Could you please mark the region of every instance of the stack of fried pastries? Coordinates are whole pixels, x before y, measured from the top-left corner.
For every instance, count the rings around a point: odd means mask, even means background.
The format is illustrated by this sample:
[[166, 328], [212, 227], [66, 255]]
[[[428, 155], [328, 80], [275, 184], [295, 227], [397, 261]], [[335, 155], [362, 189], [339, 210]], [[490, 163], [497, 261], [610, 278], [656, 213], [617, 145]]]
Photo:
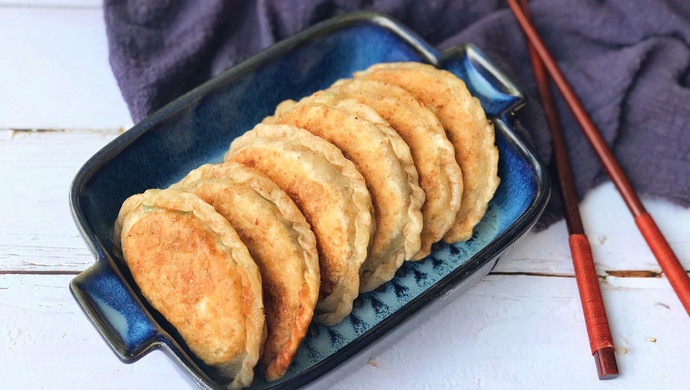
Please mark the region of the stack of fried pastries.
[[449, 72], [419, 63], [381, 63], [298, 101], [287, 100], [278, 105], [274, 114], [232, 142], [223, 163], [202, 165], [166, 190], [152, 189], [124, 201], [114, 228], [115, 250], [122, 255], [145, 299], [175, 327], [192, 352], [227, 380], [229, 389], [250, 386], [256, 365], [268, 381], [283, 377], [312, 320], [328, 325], [338, 324], [351, 312], [353, 301], [360, 292], [368, 292], [392, 279], [403, 262], [423, 259], [437, 240], [452, 243], [471, 238], [474, 227], [481, 219], [499, 183], [493, 127], [476, 98], [472, 97], [462, 81]]

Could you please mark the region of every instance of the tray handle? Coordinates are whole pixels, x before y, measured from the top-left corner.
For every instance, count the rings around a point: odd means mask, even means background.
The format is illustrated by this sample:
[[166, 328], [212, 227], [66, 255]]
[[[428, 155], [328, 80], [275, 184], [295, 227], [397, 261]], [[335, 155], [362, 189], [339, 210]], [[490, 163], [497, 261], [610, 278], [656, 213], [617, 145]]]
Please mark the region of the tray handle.
[[493, 118], [500, 117], [518, 110], [525, 104], [525, 98], [520, 91], [501, 70], [494, 66], [478, 48], [471, 44], [461, 44], [445, 50], [439, 58], [438, 67], [449, 71], [465, 81], [467, 87], [472, 95], [478, 97], [488, 117]]
[[111, 348], [122, 361], [128, 363], [136, 361], [152, 349], [160, 345], [162, 341], [160, 329], [150, 315], [143, 310], [140, 303], [134, 298], [136, 294], [127, 286], [123, 283], [121, 274], [107, 259], [100, 259], [95, 264], [72, 280], [70, 284], [70, 290], [82, 309]]

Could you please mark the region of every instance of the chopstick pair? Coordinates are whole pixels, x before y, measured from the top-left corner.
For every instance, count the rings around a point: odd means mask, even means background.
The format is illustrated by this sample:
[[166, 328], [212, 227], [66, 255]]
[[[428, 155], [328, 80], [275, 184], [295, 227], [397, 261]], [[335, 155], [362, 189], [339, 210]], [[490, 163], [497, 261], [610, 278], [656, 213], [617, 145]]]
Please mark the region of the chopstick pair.
[[[583, 309], [591, 350], [594, 357], [599, 379], [612, 379], [618, 376], [619, 371], [615, 357], [613, 339], [611, 334], [595, 268], [590, 244], [585, 234], [581, 219], [574, 182], [565, 144], [546, 72], [543, 64], [539, 58], [533, 44], [528, 40], [527, 44], [537, 85], [539, 95], [551, 135], [558, 179], [563, 200], [565, 218], [569, 235], [569, 242], [581, 303]], [[529, 12], [526, 0], [520, 0], [525, 17], [529, 19]]]
[[545, 46], [529, 19], [527, 0], [520, 0], [522, 7], [518, 5], [517, 0], [507, 0], [527, 38], [532, 64], [547, 122], [551, 132], [559, 183], [562, 190], [566, 222], [570, 236], [569, 240], [579, 292], [592, 352], [595, 359], [599, 379], [612, 379], [619, 375], [614, 353], [613, 342], [599, 286], [590, 246], [584, 231], [578, 209], [578, 203], [571, 171], [563, 138], [545, 70], [549, 73], [600, 160], [606, 171], [630, 210], [639, 229], [685, 309], [690, 315], [690, 279], [652, 218], [646, 211], [624, 173]]

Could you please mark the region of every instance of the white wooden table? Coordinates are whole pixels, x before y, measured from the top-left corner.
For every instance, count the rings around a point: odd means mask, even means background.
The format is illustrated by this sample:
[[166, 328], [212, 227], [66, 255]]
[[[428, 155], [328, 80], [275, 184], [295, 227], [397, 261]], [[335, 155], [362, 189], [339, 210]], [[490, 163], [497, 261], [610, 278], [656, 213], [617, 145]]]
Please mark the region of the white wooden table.
[[[78, 169], [91, 155], [132, 125], [110, 69], [101, 4], [95, 0], [39, 0], [25, 1], [0, 0], [0, 389], [157, 388], [188, 388], [185, 377], [165, 354], [155, 351], [131, 366], [120, 363], [69, 294], [68, 281], [95, 261], [72, 222], [68, 206], [68, 187]], [[618, 194], [609, 183], [591, 192], [581, 205], [586, 227], [591, 241], [614, 339], [621, 376], [614, 381], [598, 382], [587, 339], [563, 222], [543, 232], [529, 235], [501, 260], [493, 272], [465, 294], [419, 324], [402, 324], [400, 333], [404, 335], [384, 349], [368, 353], [360, 363], [347, 363], [324, 380], [336, 389], [386, 388], [476, 388], [480, 389], [533, 388], [681, 389], [690, 387], [690, 321], [642, 239]], [[657, 200], [643, 199], [686, 268], [690, 268], [690, 211]]]

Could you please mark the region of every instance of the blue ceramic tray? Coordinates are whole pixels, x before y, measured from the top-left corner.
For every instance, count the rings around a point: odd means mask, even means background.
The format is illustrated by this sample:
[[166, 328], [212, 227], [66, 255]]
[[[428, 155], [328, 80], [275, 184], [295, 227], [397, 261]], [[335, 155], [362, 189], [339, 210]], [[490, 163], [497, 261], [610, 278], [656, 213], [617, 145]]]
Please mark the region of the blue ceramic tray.
[[401, 25], [382, 15], [371, 13], [356, 13], [325, 22], [273, 46], [184, 95], [142, 121], [98, 152], [79, 171], [71, 187], [70, 198], [74, 220], [96, 258], [96, 263], [71, 281], [71, 291], [83, 310], [122, 361], [133, 362], [154, 348], [163, 348], [186, 370], [198, 385], [213, 388], [223, 387], [211, 369], [195, 358], [173, 327], [144, 300], [126, 267], [114, 260], [112, 253], [112, 227], [122, 202], [131, 195], [152, 188], [166, 187], [203, 163], [219, 162], [233, 139], [250, 129], [285, 99], [302, 97], [378, 62], [411, 61], [427, 62], [448, 70], [465, 80], [470, 91], [480, 99], [487, 114], [495, 123], [501, 183], [472, 239], [455, 245], [436, 244], [431, 255], [421, 262], [406, 262], [394, 279], [373, 292], [360, 295], [350, 316], [337, 326], [312, 325], [289, 370], [282, 381], [267, 383], [257, 374], [252, 388], [294, 388], [317, 378], [373, 342], [407, 318], [444, 294], [466, 287], [486, 274], [501, 254], [534, 224], [546, 205], [550, 189], [543, 167], [533, 153], [511, 130], [511, 116], [525, 101], [517, 88], [472, 45], [462, 45], [441, 53], [435, 50]]

